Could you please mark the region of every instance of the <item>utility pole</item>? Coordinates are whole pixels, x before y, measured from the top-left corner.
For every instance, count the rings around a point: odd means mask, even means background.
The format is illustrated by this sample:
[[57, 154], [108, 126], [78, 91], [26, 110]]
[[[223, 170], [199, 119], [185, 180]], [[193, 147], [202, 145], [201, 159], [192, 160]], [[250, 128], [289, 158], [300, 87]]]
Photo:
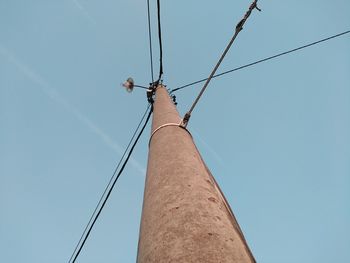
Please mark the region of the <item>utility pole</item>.
[[251, 263], [256, 261], [250, 251], [238, 224], [224, 196], [200, 155], [189, 132], [185, 128], [180, 126], [181, 119], [165, 87], [159, 84], [155, 92], [154, 112], [152, 126], [152, 132], [149, 145], [149, 151], [147, 171], [137, 259], [137, 263], [164, 263], [168, 262], [185, 263], [195, 262], [230, 263]]

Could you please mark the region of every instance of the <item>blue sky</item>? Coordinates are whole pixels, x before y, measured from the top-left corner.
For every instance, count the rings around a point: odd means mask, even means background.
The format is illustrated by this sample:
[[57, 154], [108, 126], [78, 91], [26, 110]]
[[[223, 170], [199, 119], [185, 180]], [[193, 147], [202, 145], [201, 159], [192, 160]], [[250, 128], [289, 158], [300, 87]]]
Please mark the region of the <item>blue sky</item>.
[[[142, 89], [128, 94], [119, 85], [131, 75], [140, 86], [150, 83], [146, 1], [38, 0], [0, 0], [0, 234], [0, 262], [67, 262], [93, 210], [147, 105], [145, 93]], [[346, 36], [213, 80], [194, 112], [188, 127], [202, 153], [204, 159], [219, 183], [236, 215], [254, 255], [259, 263], [349, 262], [350, 228], [350, 37]], [[233, 33], [234, 28], [252, 1], [181, 1], [161, 1], [162, 12], [164, 83], [171, 89], [208, 76]], [[350, 29], [350, 1], [306, 1], [258, 1], [262, 12], [254, 12], [228, 54], [219, 70], [224, 71]], [[77, 262], [135, 262], [148, 148], [149, 126], [110, 198]], [[201, 87], [197, 85], [177, 92], [179, 113], [185, 114]], [[155, 71], [158, 71], [158, 48], [156, 38], [155, 1], [151, 1]]]

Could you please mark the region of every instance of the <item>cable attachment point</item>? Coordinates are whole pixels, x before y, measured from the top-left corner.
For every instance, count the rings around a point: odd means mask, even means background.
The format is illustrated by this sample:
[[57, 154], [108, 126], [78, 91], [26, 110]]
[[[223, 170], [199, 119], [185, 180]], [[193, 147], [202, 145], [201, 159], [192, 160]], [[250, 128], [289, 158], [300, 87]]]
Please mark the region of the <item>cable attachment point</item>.
[[148, 102], [152, 104], [154, 103], [154, 97], [156, 88], [158, 85], [158, 81], [151, 83], [150, 84], [149, 88], [148, 88], [146, 93]]
[[254, 0], [250, 6], [248, 10], [244, 16], [236, 26], [236, 31], [237, 33], [241, 31], [243, 28], [243, 26], [253, 10], [256, 9], [257, 9], [260, 13], [261, 9], [257, 7], [257, 0]]
[[186, 127], [191, 116], [191, 113], [189, 112], [187, 112], [182, 120], [180, 124], [181, 127], [186, 128]]
[[152, 104], [154, 103], [153, 95], [153, 91], [150, 89], [148, 89], [146, 93], [148, 102]]
[[249, 10], [257, 9], [260, 13], [261, 11], [261, 10], [257, 5], [257, 0], [253, 1], [253, 2], [249, 8]]
[[170, 94], [170, 98], [171, 97], [173, 102], [175, 106], [178, 104], [176, 100], [176, 95], [172, 94]]

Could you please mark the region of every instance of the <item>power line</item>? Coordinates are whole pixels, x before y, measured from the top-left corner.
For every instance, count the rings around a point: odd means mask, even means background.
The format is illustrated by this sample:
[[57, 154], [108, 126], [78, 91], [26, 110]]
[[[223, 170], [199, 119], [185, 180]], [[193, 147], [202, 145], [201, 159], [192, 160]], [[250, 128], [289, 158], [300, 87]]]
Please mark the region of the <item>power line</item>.
[[160, 9], [160, 0], [157, 0], [157, 6], [158, 24], [158, 36], [159, 40], [160, 56], [160, 68], [159, 73], [158, 82], [160, 81], [163, 74], [163, 57], [162, 44], [161, 27]]
[[[322, 39], [305, 45], [283, 52], [279, 53], [275, 55], [262, 59], [256, 61], [248, 64], [246, 64], [230, 70], [214, 75], [212, 78], [216, 78], [223, 75], [249, 67], [269, 60], [288, 54], [308, 47], [336, 38], [346, 34], [350, 33], [350, 30], [344, 32]], [[185, 88], [205, 81], [209, 78], [205, 78], [200, 80], [199, 80], [179, 87], [172, 90], [171, 92], [174, 92]]]
[[196, 105], [207, 87], [209, 83], [213, 77], [221, 63], [232, 45], [240, 31], [243, 29], [243, 26], [249, 17], [251, 13], [254, 9], [261, 11], [257, 6], [257, 0], [254, 0], [250, 6], [248, 10], [244, 16], [236, 26], [235, 31], [235, 32], [229, 43], [225, 49], [219, 60], [215, 66], [209, 77], [207, 78], [205, 83], [196, 99], [195, 100], [190, 109], [185, 115], [182, 121], [181, 126], [186, 127], [187, 124], [191, 116], [191, 114]]
[[[147, 108], [132, 137], [118, 164], [117, 165], [110, 180], [101, 197], [93, 213], [90, 218], [88, 223], [85, 228], [82, 235], [79, 240], [68, 262], [74, 263], [79, 255], [93, 227], [97, 220], [109, 197], [118, 179], [122, 173], [135, 147], [147, 124], [153, 111], [153, 105], [150, 103]], [[116, 177], [115, 176], [120, 165], [138, 130], [146, 116], [147, 115], [146, 121], [141, 129], [128, 154], [125, 160]], [[100, 206], [101, 202], [103, 204]], [[148, 116], [147, 114], [148, 111]]]
[[149, 43], [150, 59], [151, 73], [152, 83], [154, 82], [153, 67], [153, 62], [152, 45], [151, 29], [150, 14], [150, 5], [149, 0], [147, 0], [147, 9], [148, 23], [148, 27]]
[[109, 188], [120, 165], [130, 146], [135, 136], [147, 113], [150, 106], [149, 104], [145, 112], [133, 134], [124, 152], [115, 169], [103, 193], [100, 198], [98, 203], [95, 208], [90, 218], [88, 223], [85, 228], [77, 244], [69, 261], [69, 263], [72, 259], [76, 251], [90, 224], [92, 220], [106, 193]]

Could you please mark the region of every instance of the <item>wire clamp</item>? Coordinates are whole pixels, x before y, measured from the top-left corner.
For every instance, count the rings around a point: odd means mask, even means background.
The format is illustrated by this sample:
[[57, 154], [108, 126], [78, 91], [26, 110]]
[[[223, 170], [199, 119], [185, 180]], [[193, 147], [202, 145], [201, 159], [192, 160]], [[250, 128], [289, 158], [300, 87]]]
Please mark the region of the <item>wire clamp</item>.
[[154, 99], [153, 96], [154, 98], [154, 93], [153, 89], [148, 89], [146, 92], [148, 102], [152, 104], [154, 103]]
[[173, 102], [175, 106], [178, 104], [176, 100], [176, 95], [172, 94], [169, 96], [171, 97]]
[[148, 88], [146, 93], [148, 102], [152, 104], [154, 103], [154, 97], [156, 89], [159, 83], [159, 81], [155, 81], [155, 82], [149, 84], [149, 88]]
[[187, 112], [182, 120], [180, 124], [181, 127], [186, 128], [186, 127], [191, 116], [191, 113], [189, 112]]
[[257, 0], [255, 0], [251, 5], [249, 8], [249, 10], [257, 9], [260, 13], [261, 11], [261, 10], [257, 5]]

